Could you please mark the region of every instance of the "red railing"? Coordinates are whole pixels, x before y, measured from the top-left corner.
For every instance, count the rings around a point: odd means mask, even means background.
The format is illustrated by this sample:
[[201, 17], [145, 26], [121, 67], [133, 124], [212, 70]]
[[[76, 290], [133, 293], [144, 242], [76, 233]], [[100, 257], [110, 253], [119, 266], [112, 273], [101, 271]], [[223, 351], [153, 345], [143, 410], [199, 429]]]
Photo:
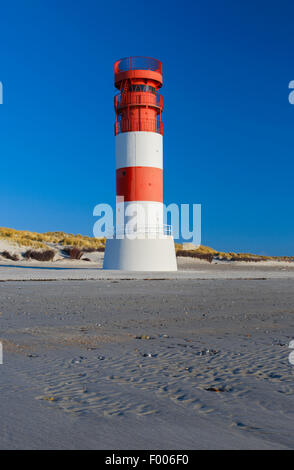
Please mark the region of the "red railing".
[[123, 107], [131, 105], [135, 106], [137, 105], [146, 106], [150, 106], [158, 108], [161, 110], [163, 109], [163, 96], [158, 93], [140, 93], [132, 92], [124, 95], [122, 103], [121, 101], [122, 97], [121, 93], [117, 94], [114, 98], [114, 102], [115, 110], [117, 110]]
[[150, 70], [162, 74], [162, 63], [158, 60], [153, 58], [147, 57], [142, 57], [136, 56], [134, 57], [129, 57], [121, 59], [115, 62], [115, 66], [114, 70], [116, 74], [130, 70]]
[[123, 132], [144, 131], [151, 132], [155, 132], [163, 135], [163, 123], [160, 121], [149, 119], [143, 119], [139, 120], [131, 119], [123, 119], [115, 123], [115, 135]]

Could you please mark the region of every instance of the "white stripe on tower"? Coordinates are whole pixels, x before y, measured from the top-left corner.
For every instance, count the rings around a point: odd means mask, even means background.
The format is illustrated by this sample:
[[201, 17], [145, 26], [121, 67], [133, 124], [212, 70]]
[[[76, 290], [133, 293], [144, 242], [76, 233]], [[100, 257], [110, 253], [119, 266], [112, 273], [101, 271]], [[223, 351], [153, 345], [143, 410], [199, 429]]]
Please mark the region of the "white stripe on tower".
[[116, 170], [121, 168], [138, 166], [145, 167], [153, 167], [163, 169], [163, 137], [161, 134], [152, 132], [124, 132], [116, 135], [115, 141], [116, 147]]

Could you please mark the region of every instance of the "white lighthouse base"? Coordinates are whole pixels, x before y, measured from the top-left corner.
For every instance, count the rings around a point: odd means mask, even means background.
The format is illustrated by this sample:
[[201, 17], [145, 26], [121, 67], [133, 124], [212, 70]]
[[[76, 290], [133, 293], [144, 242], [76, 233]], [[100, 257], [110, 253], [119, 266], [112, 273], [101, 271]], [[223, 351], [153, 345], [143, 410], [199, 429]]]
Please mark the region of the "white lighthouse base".
[[106, 243], [103, 269], [113, 270], [136, 271], [177, 271], [177, 266], [174, 242], [172, 235], [164, 238], [150, 239], [130, 239], [126, 238], [122, 239], [107, 239]]

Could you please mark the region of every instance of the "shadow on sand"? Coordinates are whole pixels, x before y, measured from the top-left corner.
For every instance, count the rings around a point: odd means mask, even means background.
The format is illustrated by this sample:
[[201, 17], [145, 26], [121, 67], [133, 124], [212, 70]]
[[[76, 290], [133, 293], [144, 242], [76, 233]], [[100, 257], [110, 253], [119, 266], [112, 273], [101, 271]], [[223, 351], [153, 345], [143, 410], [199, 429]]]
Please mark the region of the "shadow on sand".
[[29, 269], [42, 270], [54, 270], [58, 271], [69, 270], [84, 270], [93, 271], [102, 270], [102, 268], [96, 267], [95, 268], [91, 267], [61, 267], [41, 266], [33, 266], [13, 265], [6, 265], [8, 264], [1, 265], [0, 263], [0, 268], [6, 268], [4, 267], [11, 268]]

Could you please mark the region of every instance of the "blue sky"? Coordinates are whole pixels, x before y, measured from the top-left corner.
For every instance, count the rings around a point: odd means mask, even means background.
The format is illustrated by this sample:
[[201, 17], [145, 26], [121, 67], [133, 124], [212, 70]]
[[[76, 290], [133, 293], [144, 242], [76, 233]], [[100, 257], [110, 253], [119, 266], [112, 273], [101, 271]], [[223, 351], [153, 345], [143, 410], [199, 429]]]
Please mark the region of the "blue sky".
[[220, 250], [255, 252], [263, 254], [294, 255], [293, 179], [294, 167], [294, 107], [288, 102], [288, 84], [294, 77], [294, 5], [292, 1], [158, 1], [154, 3], [141, 1], [55, 0], [11, 0], [0, 2], [0, 77], [4, 90], [4, 103], [0, 107], [0, 156], [1, 160], [0, 211], [0, 226], [39, 231], [62, 230], [74, 233], [92, 234], [94, 206], [101, 202], [115, 204], [114, 140], [113, 129], [115, 117], [113, 107], [113, 62], [119, 58], [134, 55], [150, 56], [162, 60], [164, 76], [164, 195], [165, 203], [202, 203], [202, 243]]

